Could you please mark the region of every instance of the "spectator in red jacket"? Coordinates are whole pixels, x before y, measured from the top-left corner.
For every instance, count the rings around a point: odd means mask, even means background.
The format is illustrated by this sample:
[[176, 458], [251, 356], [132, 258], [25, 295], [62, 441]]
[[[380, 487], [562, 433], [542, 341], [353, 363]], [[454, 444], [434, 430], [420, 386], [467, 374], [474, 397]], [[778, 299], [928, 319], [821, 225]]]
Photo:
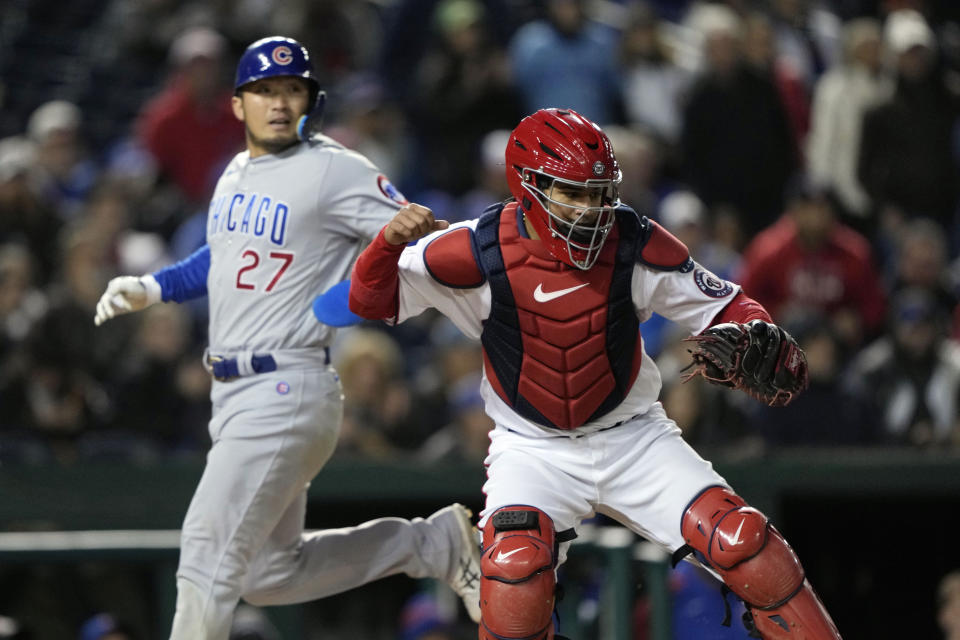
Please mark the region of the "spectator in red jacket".
[[869, 243], [862, 235], [838, 222], [832, 192], [825, 186], [804, 177], [794, 182], [785, 215], [758, 235], [746, 248], [740, 280], [744, 290], [778, 317], [789, 318], [800, 314], [819, 313], [828, 318], [845, 346], [854, 347], [880, 330], [884, 319], [885, 296]]
[[244, 127], [233, 115], [230, 104], [230, 88], [223, 80], [221, 62], [226, 50], [226, 40], [214, 31], [204, 28], [190, 29], [171, 44], [170, 61], [174, 71], [168, 86], [148, 103], [140, 114], [137, 129], [138, 138], [155, 159], [162, 175], [177, 185], [190, 203], [204, 206], [212, 193], [215, 180], [229, 159], [244, 146]]

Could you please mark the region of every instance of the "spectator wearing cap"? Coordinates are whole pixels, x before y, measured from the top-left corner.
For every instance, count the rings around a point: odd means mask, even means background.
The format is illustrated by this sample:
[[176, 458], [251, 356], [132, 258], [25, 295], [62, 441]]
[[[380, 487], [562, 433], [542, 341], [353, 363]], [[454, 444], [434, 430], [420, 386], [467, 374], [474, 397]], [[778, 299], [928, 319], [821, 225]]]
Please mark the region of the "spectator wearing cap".
[[758, 234], [745, 250], [742, 271], [739, 278], [745, 292], [765, 306], [773, 316], [788, 322], [791, 317], [816, 312], [828, 319], [845, 347], [859, 347], [864, 338], [877, 335], [882, 328], [885, 296], [869, 243], [866, 238], [837, 220], [833, 196], [829, 188], [805, 176], [799, 176], [792, 184], [786, 212], [778, 221]]
[[893, 96], [867, 112], [864, 118], [858, 164], [858, 175], [875, 209], [881, 213], [881, 222], [889, 226], [904, 217], [926, 216], [935, 219], [946, 229], [952, 224], [958, 193], [958, 164], [952, 153], [952, 136], [959, 109], [957, 96], [950, 88], [938, 63], [937, 45], [933, 32], [922, 15], [915, 10], [903, 9], [890, 13], [884, 27], [884, 41], [896, 79], [896, 87]]
[[883, 70], [881, 62], [881, 32], [879, 22], [872, 18], [859, 18], [848, 23], [844, 28], [844, 60], [821, 77], [815, 88], [811, 117], [811, 128], [807, 143], [808, 169], [814, 178], [832, 186], [846, 215], [854, 220], [854, 224], [862, 229], [869, 212], [869, 198], [857, 176], [857, 166], [864, 112], [885, 100], [892, 91], [892, 83]]
[[243, 125], [234, 117], [230, 104], [230, 89], [225, 80], [222, 62], [227, 49], [226, 40], [217, 32], [207, 28], [199, 27], [186, 31], [171, 44], [169, 58], [172, 73], [167, 87], [147, 103], [138, 117], [137, 132], [139, 141], [154, 157], [161, 175], [177, 186], [189, 204], [204, 207], [211, 196], [216, 178], [231, 156], [242, 148], [244, 141]]
[[59, 255], [57, 239], [61, 222], [51, 205], [41, 197], [37, 182], [36, 145], [24, 136], [15, 136], [0, 140], [0, 244], [14, 242], [24, 245], [34, 257], [37, 263], [37, 282], [42, 285], [52, 277]]
[[882, 422], [884, 441], [901, 445], [955, 447], [960, 445], [960, 403], [960, 345], [948, 337], [946, 319], [930, 292], [920, 289], [905, 289], [892, 300], [887, 333], [864, 349], [851, 364], [847, 379], [857, 390], [870, 400]]
[[52, 100], [38, 107], [30, 116], [27, 127], [27, 136], [35, 146], [34, 164], [40, 192], [62, 220], [72, 220], [78, 216], [87, 195], [97, 180], [99, 169], [86, 151], [81, 135], [82, 113], [77, 105], [64, 100]]

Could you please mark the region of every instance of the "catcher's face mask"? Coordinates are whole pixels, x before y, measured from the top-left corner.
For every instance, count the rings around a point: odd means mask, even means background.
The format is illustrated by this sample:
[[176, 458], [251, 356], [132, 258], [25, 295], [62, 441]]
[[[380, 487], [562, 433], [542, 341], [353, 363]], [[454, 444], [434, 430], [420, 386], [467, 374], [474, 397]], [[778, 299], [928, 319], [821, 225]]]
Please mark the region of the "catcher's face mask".
[[597, 125], [581, 115], [566, 109], [543, 109], [522, 120], [512, 133], [505, 152], [508, 186], [540, 240], [554, 258], [580, 269], [590, 269], [598, 259], [601, 248], [614, 224], [621, 173], [609, 139]]
[[586, 270], [593, 265], [614, 223], [615, 217], [615, 208], [619, 203], [618, 196], [619, 174], [613, 179], [588, 180], [581, 182], [560, 178], [529, 170], [524, 170], [528, 177], [524, 184], [542, 207], [550, 237], [546, 240], [566, 252], [568, 259], [573, 265]]

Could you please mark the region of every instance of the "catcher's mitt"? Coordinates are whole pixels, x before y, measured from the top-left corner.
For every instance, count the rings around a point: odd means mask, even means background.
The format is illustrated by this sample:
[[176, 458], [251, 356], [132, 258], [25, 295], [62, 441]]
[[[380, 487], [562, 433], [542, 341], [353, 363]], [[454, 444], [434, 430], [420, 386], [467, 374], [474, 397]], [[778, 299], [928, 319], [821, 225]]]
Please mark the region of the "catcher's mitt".
[[753, 320], [747, 324], [725, 323], [710, 327], [701, 334], [685, 339], [695, 344], [689, 351], [693, 356], [692, 370], [684, 378], [684, 382], [697, 375], [702, 375], [711, 382], [742, 390], [771, 406], [785, 406], [808, 385], [807, 361], [804, 354], [794, 339], [780, 327], [760, 320]]

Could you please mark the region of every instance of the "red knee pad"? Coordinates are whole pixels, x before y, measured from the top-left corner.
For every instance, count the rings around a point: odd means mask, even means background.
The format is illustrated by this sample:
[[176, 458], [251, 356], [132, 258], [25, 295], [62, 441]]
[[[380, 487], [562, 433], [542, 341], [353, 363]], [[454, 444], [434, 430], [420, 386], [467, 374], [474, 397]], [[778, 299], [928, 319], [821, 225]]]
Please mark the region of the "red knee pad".
[[497, 510], [488, 520], [483, 530], [483, 550], [481, 561], [480, 605], [481, 609], [480, 640], [522, 639], [527, 640], [550, 640], [553, 636], [552, 616], [555, 594], [556, 537], [552, 520], [544, 513], [536, 508], [524, 506], [512, 506]]
[[700, 553], [734, 593], [752, 606], [761, 608], [772, 607], [786, 601], [799, 590], [804, 580], [804, 574], [798, 558], [789, 545], [761, 512], [746, 505], [743, 500], [729, 489], [721, 487], [712, 487], [704, 492], [692, 503], [683, 516], [681, 530], [686, 543]]

